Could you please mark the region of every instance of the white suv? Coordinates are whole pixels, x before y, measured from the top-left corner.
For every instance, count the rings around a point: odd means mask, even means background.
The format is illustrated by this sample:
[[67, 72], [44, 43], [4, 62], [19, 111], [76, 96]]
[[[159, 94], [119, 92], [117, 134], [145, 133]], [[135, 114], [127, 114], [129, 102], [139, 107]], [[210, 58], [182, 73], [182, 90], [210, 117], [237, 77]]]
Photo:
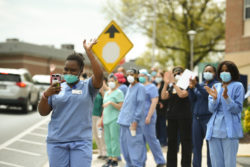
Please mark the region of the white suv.
[[0, 68], [0, 105], [15, 106], [21, 106], [23, 111], [26, 112], [32, 111], [32, 109], [36, 111], [38, 103], [39, 97], [39, 92], [37, 88], [35, 87], [30, 74], [26, 69], [16, 69]]

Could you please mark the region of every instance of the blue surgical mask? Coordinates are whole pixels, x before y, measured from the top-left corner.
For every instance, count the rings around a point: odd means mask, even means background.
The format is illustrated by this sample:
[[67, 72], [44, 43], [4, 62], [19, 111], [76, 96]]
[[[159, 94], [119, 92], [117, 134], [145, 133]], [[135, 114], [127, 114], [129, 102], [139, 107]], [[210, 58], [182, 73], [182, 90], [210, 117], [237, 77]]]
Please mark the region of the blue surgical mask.
[[139, 77], [139, 82], [141, 83], [145, 83], [146, 82], [146, 78], [144, 77]]
[[221, 80], [226, 83], [230, 81], [231, 81], [231, 76], [230, 72], [221, 72], [220, 75]]
[[78, 81], [78, 76], [69, 74], [65, 74], [64, 77], [65, 81], [69, 84], [70, 84], [74, 83]]
[[206, 81], [209, 81], [213, 79], [213, 73], [209, 72], [205, 72], [204, 71], [203, 76]]
[[152, 77], [156, 76], [157, 72], [156, 71], [152, 71], [151, 76], [154, 76]]

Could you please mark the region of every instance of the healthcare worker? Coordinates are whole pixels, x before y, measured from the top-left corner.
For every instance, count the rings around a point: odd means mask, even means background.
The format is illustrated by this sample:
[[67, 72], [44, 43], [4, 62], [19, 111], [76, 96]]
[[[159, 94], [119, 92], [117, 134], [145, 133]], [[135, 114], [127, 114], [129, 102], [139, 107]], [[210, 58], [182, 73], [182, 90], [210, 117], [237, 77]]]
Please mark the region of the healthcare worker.
[[180, 78], [184, 71], [183, 67], [176, 67], [170, 72], [166, 72], [164, 76], [164, 80], [165, 84], [164, 85], [161, 93], [162, 99], [168, 99], [167, 119], [168, 123], [168, 142], [167, 163], [167, 167], [177, 167], [177, 161], [178, 135], [179, 133], [182, 149], [182, 156], [181, 165], [184, 167], [191, 167], [192, 143], [192, 116], [190, 104], [188, 97], [188, 90], [183, 89], [179, 87], [176, 83]]
[[127, 70], [127, 79], [130, 84], [122, 107], [118, 118], [118, 122], [120, 125], [120, 143], [123, 156], [126, 162], [126, 167], [143, 167], [145, 164], [143, 157], [144, 157], [145, 145], [145, 141], [143, 135], [143, 131], [145, 123], [144, 117], [145, 113], [145, 102], [146, 92], [144, 86], [140, 83], [138, 83], [138, 70], [134, 69]]
[[243, 137], [243, 133], [241, 123], [241, 113], [243, 108], [244, 94], [244, 88], [242, 84], [238, 81], [240, 76], [237, 66], [233, 62], [229, 61], [224, 61], [219, 64], [218, 69], [217, 76], [220, 82], [220, 83], [215, 84], [212, 89], [208, 86], [204, 86], [209, 94], [209, 110], [212, 114], [211, 118], [207, 125], [207, 129], [206, 138], [209, 142], [210, 155], [212, 167], [236, 167], [236, 159], [238, 148], [239, 142], [239, 138]]
[[49, 160], [49, 165], [52, 167], [90, 167], [92, 158], [92, 117], [93, 103], [99, 88], [102, 88], [103, 78], [103, 71], [91, 51], [92, 46], [98, 42], [96, 40], [92, 40], [88, 43], [84, 39], [83, 45], [87, 55], [91, 63], [93, 74], [91, 78], [81, 81], [79, 79], [84, 67], [84, 59], [82, 54], [73, 53], [66, 58], [63, 74], [66, 82], [62, 83], [58, 87], [58, 84], [54, 84], [45, 91], [41, 99], [38, 107], [40, 115], [44, 116], [48, 115], [52, 110], [51, 120], [48, 126], [47, 149]]
[[109, 158], [106, 164], [103, 165], [103, 167], [111, 167], [118, 166], [118, 158], [120, 155], [120, 145], [119, 141], [120, 133], [120, 127], [118, 123], [117, 122], [118, 116], [124, 100], [124, 96], [122, 91], [118, 88], [117, 80], [116, 76], [113, 75], [115, 74], [110, 74], [108, 78], [108, 85], [110, 89], [105, 93], [103, 101], [103, 106], [104, 108], [103, 115], [104, 133], [107, 152]]
[[126, 82], [126, 80], [123, 74], [124, 73], [118, 72], [114, 74], [116, 76], [118, 83], [117, 84], [119, 89], [123, 92], [125, 98], [125, 96], [128, 88], [127, 85], [125, 84]]
[[[145, 112], [144, 116], [145, 124], [143, 133], [144, 135], [145, 140], [148, 144], [154, 157], [157, 167], [161, 167], [165, 166], [165, 159], [164, 159], [159, 140], [156, 137], [156, 118], [157, 116], [155, 110], [156, 110], [156, 106], [158, 102], [158, 96], [159, 96], [157, 87], [149, 81], [150, 79], [150, 73], [149, 75], [146, 69], [141, 69], [143, 70], [140, 70], [139, 78], [139, 82], [143, 84], [145, 87], [146, 93]], [[146, 150], [144, 154], [145, 156], [145, 161], [146, 159], [147, 151], [146, 153]]]
[[[189, 92], [189, 98], [192, 104], [193, 108], [192, 131], [193, 155], [193, 167], [201, 167], [203, 141], [205, 137], [207, 128], [207, 124], [212, 114], [208, 110], [208, 94], [203, 86], [207, 86], [211, 88], [217, 82], [215, 78], [216, 78], [216, 68], [210, 64], [206, 65], [203, 71], [203, 77], [204, 81], [203, 82], [199, 84], [196, 79], [190, 79]], [[208, 141], [207, 143], [207, 167], [211, 167], [211, 162], [209, 152]]]

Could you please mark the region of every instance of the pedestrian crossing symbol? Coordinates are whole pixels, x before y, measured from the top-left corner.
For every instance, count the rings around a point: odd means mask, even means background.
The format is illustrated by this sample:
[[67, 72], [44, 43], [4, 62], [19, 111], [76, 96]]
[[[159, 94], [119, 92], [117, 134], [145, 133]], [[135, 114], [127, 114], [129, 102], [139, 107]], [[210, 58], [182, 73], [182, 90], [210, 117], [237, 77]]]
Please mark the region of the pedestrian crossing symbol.
[[98, 43], [92, 47], [92, 49], [94, 53], [98, 58], [103, 65], [106, 71], [110, 73], [114, 70], [114, 69], [120, 62], [125, 56], [128, 52], [133, 46], [132, 42], [131, 42], [118, 25], [113, 21], [112, 20], [109, 24], [100, 35], [97, 39]]

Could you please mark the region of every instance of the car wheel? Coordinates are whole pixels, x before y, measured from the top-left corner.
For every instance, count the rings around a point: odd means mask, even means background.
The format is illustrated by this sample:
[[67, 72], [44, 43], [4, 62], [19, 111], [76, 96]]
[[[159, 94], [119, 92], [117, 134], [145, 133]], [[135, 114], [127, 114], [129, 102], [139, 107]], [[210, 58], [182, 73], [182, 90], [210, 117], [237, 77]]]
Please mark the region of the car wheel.
[[32, 110], [35, 111], [36, 111], [38, 106], [39, 100], [39, 94], [37, 95], [37, 99], [35, 103], [35, 104], [32, 105]]
[[27, 113], [31, 111], [32, 111], [32, 106], [30, 102], [30, 101], [29, 97], [26, 101], [26, 102], [22, 108], [23, 110], [23, 112]]

